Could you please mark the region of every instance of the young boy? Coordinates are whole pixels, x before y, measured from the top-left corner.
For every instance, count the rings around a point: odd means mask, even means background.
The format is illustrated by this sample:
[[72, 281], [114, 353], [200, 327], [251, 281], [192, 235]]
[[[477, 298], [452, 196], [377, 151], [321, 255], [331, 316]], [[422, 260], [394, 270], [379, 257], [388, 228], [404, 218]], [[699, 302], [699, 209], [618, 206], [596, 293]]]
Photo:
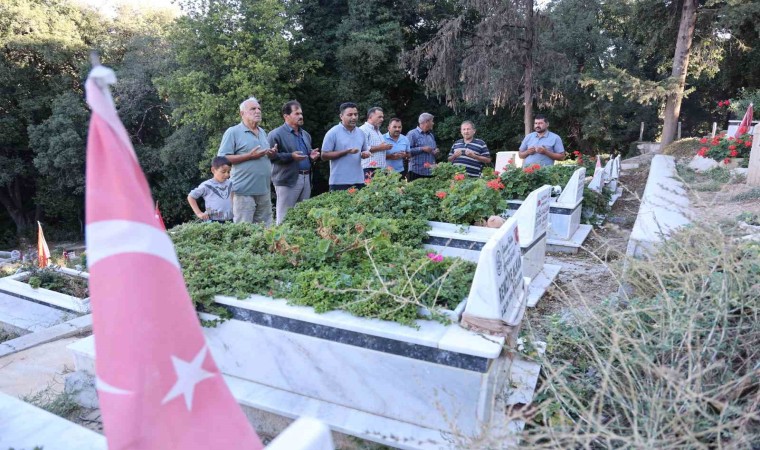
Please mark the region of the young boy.
[[[213, 178], [205, 181], [190, 192], [187, 199], [196, 216], [203, 220], [208, 220], [225, 223], [232, 220], [232, 199], [233, 195], [232, 190], [232, 184], [230, 180], [231, 163], [225, 156], [218, 156], [213, 159], [211, 170]], [[197, 199], [203, 197], [206, 210], [205, 212], [201, 211], [197, 203]]]

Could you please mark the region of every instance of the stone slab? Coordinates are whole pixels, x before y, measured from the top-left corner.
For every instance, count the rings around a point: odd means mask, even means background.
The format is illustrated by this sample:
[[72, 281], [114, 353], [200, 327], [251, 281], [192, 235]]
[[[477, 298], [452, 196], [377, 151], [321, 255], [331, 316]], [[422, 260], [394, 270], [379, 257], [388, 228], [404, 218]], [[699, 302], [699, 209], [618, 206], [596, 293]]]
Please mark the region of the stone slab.
[[269, 450], [332, 450], [335, 448], [329, 428], [322, 422], [313, 418], [306, 417], [302, 417], [297, 420], [282, 433], [277, 436], [266, 448]]
[[104, 436], [8, 395], [0, 393], [0, 448], [32, 449], [38, 447], [48, 450], [107, 450], [106, 440]]
[[541, 298], [552, 284], [562, 267], [560, 265], [548, 264], [544, 264], [543, 268], [531, 281], [528, 287], [527, 307], [535, 307]]
[[69, 337], [60, 339], [25, 350], [8, 355], [0, 358], [0, 392], [15, 396], [26, 396], [47, 389], [51, 389], [56, 392], [61, 392], [63, 388], [63, 374], [74, 369], [74, 359], [70, 353], [65, 350], [67, 345], [79, 339], [75, 337]]
[[17, 297], [9, 294], [0, 292], [0, 327], [16, 334], [23, 334], [38, 331], [66, 321], [75, 316], [73, 313], [65, 311]]
[[50, 342], [60, 339], [82, 334], [92, 330], [92, 315], [81, 316], [60, 324], [31, 333], [26, 334], [17, 338], [4, 342], [2, 347], [0, 347], [0, 357], [28, 349]]
[[690, 223], [692, 214], [687, 192], [682, 182], [678, 181], [675, 160], [672, 156], [656, 155], [653, 159], [638, 214], [631, 233], [626, 255], [638, 257], [643, 256], [664, 238], [674, 231]]
[[581, 224], [570, 239], [560, 239], [550, 236], [547, 239], [547, 252], [559, 252], [563, 253], [576, 254], [582, 246], [586, 239], [593, 229], [593, 225]]

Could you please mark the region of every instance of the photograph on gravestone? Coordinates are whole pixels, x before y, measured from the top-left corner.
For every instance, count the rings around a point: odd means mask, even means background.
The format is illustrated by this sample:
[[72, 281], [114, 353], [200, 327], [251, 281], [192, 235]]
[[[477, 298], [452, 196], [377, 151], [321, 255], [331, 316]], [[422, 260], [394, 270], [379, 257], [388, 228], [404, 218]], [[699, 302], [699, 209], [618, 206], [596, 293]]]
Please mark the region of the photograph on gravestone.
[[511, 331], [511, 327], [519, 325], [525, 310], [525, 293], [517, 221], [511, 217], [486, 244], [482, 250], [461, 323], [463, 327], [505, 337]]

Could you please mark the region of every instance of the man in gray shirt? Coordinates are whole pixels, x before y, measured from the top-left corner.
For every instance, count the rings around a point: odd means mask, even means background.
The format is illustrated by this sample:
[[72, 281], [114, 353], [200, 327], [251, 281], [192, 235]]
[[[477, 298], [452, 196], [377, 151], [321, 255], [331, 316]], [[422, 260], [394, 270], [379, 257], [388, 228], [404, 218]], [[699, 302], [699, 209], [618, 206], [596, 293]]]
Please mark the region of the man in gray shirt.
[[358, 189], [364, 187], [364, 174], [361, 164], [361, 159], [370, 158], [369, 145], [365, 135], [356, 125], [358, 118], [358, 106], [354, 103], [348, 102], [340, 105], [340, 116], [341, 122], [330, 129], [326, 134], [323, 141], [321, 158], [330, 162], [329, 191], [340, 190], [347, 190], [353, 187]]
[[564, 160], [566, 156], [563, 144], [561, 138], [548, 130], [549, 120], [544, 116], [539, 114], [534, 117], [534, 132], [527, 135], [522, 142], [519, 148], [519, 155], [523, 160], [523, 166], [527, 167], [533, 164], [538, 164], [541, 166], [549, 166], [554, 164], [554, 161]]
[[313, 169], [313, 161], [319, 158], [319, 149], [311, 149], [312, 141], [310, 134], [302, 128], [304, 122], [302, 109], [300, 103], [294, 100], [283, 104], [282, 113], [285, 123], [268, 134], [269, 144], [278, 151], [273, 159], [272, 180], [277, 194], [276, 207], [276, 224], [282, 223], [288, 210], [301, 201], [310, 198], [311, 192], [311, 177]]
[[225, 156], [232, 164], [231, 179], [233, 186], [234, 197], [233, 206], [233, 221], [237, 223], [242, 222], [255, 223], [262, 222], [267, 226], [271, 225], [272, 219], [271, 188], [271, 175], [272, 165], [270, 159], [274, 157], [277, 152], [277, 147], [270, 148], [265, 130], [257, 125], [261, 122], [261, 108], [256, 98], [252, 97], [241, 103], [240, 108], [241, 123], [226, 130], [219, 148], [218, 156]]

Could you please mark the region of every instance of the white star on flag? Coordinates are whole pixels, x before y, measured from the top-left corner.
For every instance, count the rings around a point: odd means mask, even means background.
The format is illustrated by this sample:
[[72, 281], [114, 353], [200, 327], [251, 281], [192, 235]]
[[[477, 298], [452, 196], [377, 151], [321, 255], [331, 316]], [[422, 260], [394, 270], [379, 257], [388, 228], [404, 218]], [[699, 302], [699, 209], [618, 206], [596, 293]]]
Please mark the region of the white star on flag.
[[174, 368], [177, 375], [177, 381], [162, 401], [162, 404], [166, 404], [173, 399], [183, 394], [188, 411], [192, 411], [192, 404], [195, 386], [205, 379], [210, 378], [216, 374], [206, 371], [201, 367], [205, 359], [208, 348], [205, 345], [190, 363], [172, 355], [171, 357]]

